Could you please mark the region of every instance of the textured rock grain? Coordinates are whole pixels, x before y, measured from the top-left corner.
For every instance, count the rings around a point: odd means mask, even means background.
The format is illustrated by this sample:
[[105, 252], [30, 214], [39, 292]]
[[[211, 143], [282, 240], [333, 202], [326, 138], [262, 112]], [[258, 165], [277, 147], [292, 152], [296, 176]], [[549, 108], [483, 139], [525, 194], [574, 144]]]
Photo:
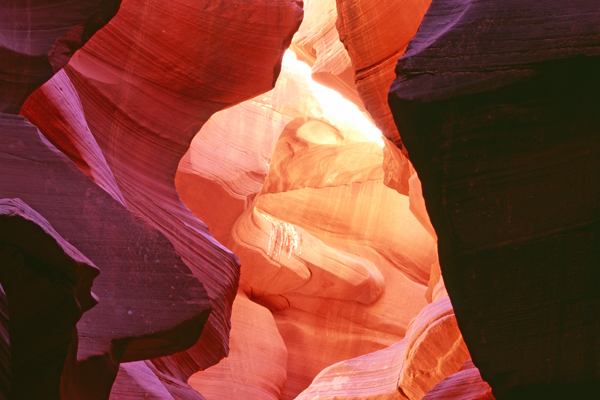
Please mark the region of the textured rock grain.
[[383, 135], [401, 147], [402, 142], [387, 103], [387, 95], [390, 86], [395, 77], [394, 70], [397, 60], [404, 52], [409, 42], [414, 36], [429, 5], [432, 0], [336, 0], [338, 16], [337, 27], [340, 37], [350, 56], [355, 73], [356, 88], [365, 106]]
[[168, 240], [159, 232], [140, 220], [84, 175], [61, 153], [44, 138], [37, 129], [20, 116], [0, 114], [0, 163], [4, 172], [0, 175], [0, 192], [3, 196], [21, 199], [42, 215], [62, 237], [86, 255], [102, 271], [94, 283], [94, 290], [100, 300], [99, 304], [84, 315], [77, 325], [79, 339], [76, 334], [71, 342], [72, 349], [64, 365], [62, 393], [66, 397], [76, 399], [107, 399], [121, 361], [131, 361], [160, 356], [183, 350], [196, 342], [211, 309], [211, 305], [203, 286], [190, 272]]
[[[215, 308], [198, 342], [190, 351], [153, 362], [159, 369], [176, 379], [185, 381], [190, 374], [214, 364], [227, 354], [230, 310], [237, 288], [239, 266], [235, 256], [211, 237], [205, 225], [184, 206], [177, 193], [174, 182], [177, 165], [189, 146], [192, 138], [214, 112], [270, 89], [278, 75], [282, 56], [301, 20], [302, 10], [295, 1], [281, 0], [275, 2], [235, 1], [220, 2], [183, 0], [166, 3], [155, 1], [128, 0], [123, 2], [117, 16], [82, 48], [64, 69], [79, 99], [69, 98], [70, 89], [57, 94], [51, 85], [41, 89], [29, 101], [23, 112], [63, 151], [74, 159], [81, 158], [91, 168], [108, 166], [109, 171], [100, 169], [89, 173], [93, 176], [105, 176], [107, 181], [114, 179], [115, 185], [106, 188], [116, 198], [121, 197], [128, 208], [165, 234], [194, 274], [204, 283]], [[99, 162], [89, 142], [96, 143], [106, 163]], [[56, 119], [78, 122], [57, 129]], [[59, 112], [49, 119], [43, 114], [50, 106]], [[76, 105], [80, 101], [80, 111], [65, 105]], [[239, 37], [244, 37], [244, 45], [239, 44]]]
[[516, 2], [433, 1], [417, 34], [397, 66], [398, 77], [391, 88], [390, 103], [394, 117], [423, 186], [423, 193], [431, 220], [438, 237], [441, 269], [466, 343], [483, 379], [491, 384], [497, 399], [546, 398], [595, 398], [600, 386], [600, 315], [599, 236], [600, 144], [597, 133], [600, 122], [600, 81], [596, 75], [600, 65], [600, 11], [595, 3], [587, 1]]
[[4, 352], [1, 397], [15, 399], [35, 398], [60, 399], [60, 387], [67, 353], [72, 350], [71, 341], [77, 333], [75, 325], [82, 315], [97, 303], [97, 299], [90, 289], [99, 271], [89, 260], [57, 233], [43, 217], [19, 199], [0, 199], [0, 281], [2, 285], [3, 309], [3, 342], [7, 347]]

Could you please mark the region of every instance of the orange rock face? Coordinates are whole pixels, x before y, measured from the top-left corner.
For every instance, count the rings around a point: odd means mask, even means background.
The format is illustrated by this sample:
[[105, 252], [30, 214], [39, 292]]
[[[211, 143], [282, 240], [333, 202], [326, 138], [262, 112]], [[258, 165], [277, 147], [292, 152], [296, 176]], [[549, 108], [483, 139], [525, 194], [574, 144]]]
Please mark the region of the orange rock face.
[[[468, 356], [446, 295], [435, 295], [436, 302], [423, 311], [432, 265], [436, 265], [435, 234], [429, 225], [415, 175], [410, 182], [416, 188], [410, 198], [385, 185], [384, 159], [386, 150], [380, 139], [375, 140], [345, 117], [345, 113], [328, 108], [295, 60], [286, 57], [279, 81], [273, 91], [216, 114], [200, 131], [180, 164], [176, 181], [181, 196], [195, 214], [207, 221], [210, 230], [239, 257], [242, 264], [241, 289], [249, 298], [270, 310], [287, 350], [286, 381], [282, 390], [270, 379], [270, 388], [277, 387], [280, 393], [249, 392], [253, 382], [264, 382], [261, 370], [244, 368], [244, 362], [253, 350], [249, 343], [260, 343], [247, 329], [245, 346], [235, 346], [228, 361], [192, 376], [190, 384], [206, 395], [212, 391], [214, 398], [231, 396], [224, 388], [232, 381], [240, 393], [254, 393], [253, 398], [295, 399], [325, 367], [353, 357], [367, 357], [366, 365], [381, 365], [390, 383], [383, 392], [401, 396], [398, 385], [412, 398], [418, 398], [450, 373], [457, 372]], [[321, 386], [317, 381], [298, 398], [333, 398], [335, 394], [327, 384]], [[233, 331], [249, 322], [233, 316]], [[353, 380], [346, 389], [359, 391], [361, 384]], [[400, 364], [387, 368], [391, 356]], [[246, 308], [246, 318], [252, 319], [253, 313]], [[366, 398], [375, 392], [367, 390], [363, 394]], [[227, 209], [226, 218], [217, 218]]]
[[388, 138], [401, 147], [401, 140], [390, 111], [387, 101], [389, 88], [396, 76], [394, 72], [397, 60], [404, 52], [409, 42], [416, 33], [422, 19], [432, 0], [385, 0], [381, 1], [363, 0], [336, 0], [338, 16], [337, 25], [341, 40], [348, 51], [355, 73], [356, 88], [366, 108], [383, 134]]
[[385, 349], [350, 360], [343, 361], [325, 369], [317, 376], [310, 386], [298, 396], [296, 400], [341, 399], [402, 399], [419, 400], [441, 380], [459, 370], [469, 355], [457, 325], [448, 296], [427, 306], [412, 320], [406, 338]]
[[191, 376], [189, 380], [191, 387], [202, 393], [207, 400], [235, 400], [243, 398], [261, 400], [278, 400], [286, 380], [287, 361], [288, 357], [286, 347], [279, 333], [272, 315], [266, 308], [248, 299], [244, 292], [239, 292], [233, 304], [232, 317], [232, 327], [230, 339], [230, 356], [215, 366]]
[[335, 0], [310, 0], [305, 2], [305, 13], [304, 20], [299, 30], [294, 37], [291, 48], [300, 60], [305, 62], [312, 67], [311, 75], [314, 80], [339, 92], [342, 96], [356, 104], [363, 111], [364, 106], [357, 92], [354, 81], [354, 71], [350, 58], [341, 41], [336, 27], [337, 11]]
[[[202, 281], [212, 300], [214, 309], [198, 343], [188, 352], [155, 362], [173, 377], [185, 380], [191, 373], [214, 364], [227, 355], [231, 304], [237, 291], [239, 268], [236, 257], [212, 238], [204, 224], [183, 205], [175, 188], [175, 171], [193, 136], [213, 112], [271, 88], [278, 75], [281, 58], [301, 20], [302, 10], [295, 1], [260, 2], [232, 1], [220, 3], [189, 1], [164, 3], [130, 0], [124, 1], [115, 19], [82, 48], [58, 76], [30, 97], [22, 112], [99, 184], [115, 198], [167, 236], [195, 275]], [[231, 59], [221, 57], [223, 49], [229, 49]], [[238, 44], [239, 37], [246, 38], [243, 47]], [[248, 26], [256, 27], [250, 32], [246, 31]]]

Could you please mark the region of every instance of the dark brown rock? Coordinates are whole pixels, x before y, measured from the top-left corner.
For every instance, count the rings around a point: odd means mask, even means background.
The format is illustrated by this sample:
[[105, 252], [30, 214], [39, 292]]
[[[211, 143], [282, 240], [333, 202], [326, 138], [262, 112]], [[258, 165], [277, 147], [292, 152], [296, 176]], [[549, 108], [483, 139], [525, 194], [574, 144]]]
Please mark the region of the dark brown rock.
[[119, 8], [121, 0], [39, 0], [29, 1], [9, 0], [0, 3], [0, 112], [17, 113], [28, 96], [68, 62], [70, 56], [115, 15]]
[[600, 100], [600, 9], [595, 2], [582, 0], [568, 2], [433, 0], [418, 33], [397, 65], [398, 77], [391, 88], [390, 105], [402, 139], [421, 180], [427, 208], [438, 237], [441, 269], [465, 340], [483, 379], [489, 382], [497, 399], [532, 399], [596, 398], [600, 385], [600, 163], [600, 141], [598, 135]]
[[90, 288], [99, 271], [91, 262], [57, 233], [44, 218], [19, 199], [0, 199], [0, 281], [2, 285], [3, 309], [2, 315], [3, 345], [2, 382], [0, 389], [4, 398], [17, 399], [59, 399], [61, 378], [66, 357], [70, 347], [72, 335], [76, 333], [75, 325], [83, 313], [95, 305], [97, 301]]
[[[20, 198], [45, 217], [61, 236], [89, 257], [102, 273], [94, 282], [94, 291], [100, 299], [99, 304], [84, 315], [77, 325], [80, 337], [70, 343], [77, 351], [72, 351], [65, 365], [61, 389], [62, 397], [72, 399], [107, 399], [120, 362], [135, 361], [172, 354], [192, 346], [198, 339], [211, 309], [210, 301], [201, 283], [195, 278], [165, 237], [133, 214], [79, 171], [67, 158], [44, 139], [37, 129], [20, 116], [0, 114], [0, 196]], [[4, 288], [10, 300], [10, 294], [3, 281]], [[37, 241], [31, 241], [32, 246], [38, 246]]]

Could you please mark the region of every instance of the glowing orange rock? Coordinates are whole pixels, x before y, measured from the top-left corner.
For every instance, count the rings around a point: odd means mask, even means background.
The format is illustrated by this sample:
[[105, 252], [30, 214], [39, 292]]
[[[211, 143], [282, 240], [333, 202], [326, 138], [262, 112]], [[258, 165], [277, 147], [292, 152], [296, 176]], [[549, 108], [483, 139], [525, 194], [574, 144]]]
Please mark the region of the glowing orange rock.
[[233, 304], [232, 317], [232, 326], [230, 340], [230, 355], [215, 366], [191, 376], [188, 383], [198, 391], [208, 400], [235, 400], [242, 399], [265, 400], [278, 400], [282, 389], [286, 381], [287, 351], [270, 312], [265, 308], [249, 300], [243, 292], [239, 292]]
[[441, 380], [459, 370], [469, 355], [457, 325], [448, 296], [425, 307], [412, 322], [405, 339], [385, 349], [336, 364], [323, 370], [315, 379], [309, 388], [298, 396], [297, 400], [354, 399], [402, 399], [419, 400]]
[[281, 132], [292, 119], [309, 115], [324, 115], [318, 100], [313, 95], [306, 78], [292, 65], [284, 63], [281, 73], [273, 90], [213, 115], [194, 138], [189, 149], [180, 161], [175, 181], [177, 189], [182, 199], [195, 215], [207, 224], [213, 236], [223, 244], [228, 245], [231, 230], [236, 220], [244, 211], [252, 196], [260, 191], [265, 181], [274, 147]]
[[495, 400], [491, 388], [481, 377], [478, 369], [474, 365], [470, 358], [463, 366], [459, 372], [449, 376], [438, 384], [423, 397], [423, 400]]
[[431, 0], [385, 0], [381, 1], [363, 0], [336, 0], [338, 14], [337, 29], [351, 59], [355, 72], [356, 88], [366, 108], [383, 134], [401, 147], [401, 141], [387, 102], [389, 88], [396, 76], [394, 72], [397, 60], [405, 51], [409, 41], [415, 34]]
[[232, 231], [232, 248], [242, 262], [241, 286], [257, 300], [272, 309], [280, 331], [288, 349], [288, 381], [282, 395], [284, 399], [292, 398], [305, 388], [322, 369], [336, 362], [387, 347], [404, 337], [409, 322], [424, 305], [424, 284], [428, 282], [430, 266], [435, 260], [435, 242], [410, 212], [408, 198], [383, 185], [383, 150], [381, 145], [367, 140], [356, 132], [342, 132], [322, 120], [310, 119], [297, 119], [288, 124], [275, 149], [268, 176], [262, 191], [254, 200], [253, 205], [237, 222]]
[[[56, 92], [66, 82], [56, 82], [43, 88], [30, 98], [23, 111], [58, 147], [73, 159], [80, 159], [90, 167], [89, 175], [105, 177], [107, 190], [122, 200], [128, 208], [144, 218], [168, 237], [191, 270], [205, 286], [213, 302], [214, 309], [197, 345], [183, 354], [156, 361], [162, 370], [184, 381], [190, 373], [214, 364], [227, 354], [230, 307], [236, 292], [239, 272], [236, 258], [210, 236], [205, 225], [184, 206], [177, 193], [174, 182], [177, 165], [189, 146], [191, 139], [212, 113], [270, 89], [278, 75], [282, 56], [301, 20], [302, 10], [297, 2], [285, 0], [270, 2], [233, 0], [221, 2], [182, 0], [167, 3], [128, 0], [123, 2], [117, 16], [78, 52], [64, 70], [73, 89]], [[99, 155], [86, 144], [95, 142], [104, 159], [92, 159]], [[50, 117], [43, 110], [51, 105], [56, 112]], [[75, 92], [79, 99], [67, 99]], [[230, 58], [221, 56], [226, 48]], [[244, 37], [244, 45], [239, 44], [239, 37]]]
[[291, 49], [295, 52], [299, 59], [305, 62], [312, 67], [311, 75], [314, 80], [325, 86], [332, 88], [363, 110], [364, 106], [359, 96], [354, 83], [354, 71], [349, 55], [340, 40], [336, 27], [337, 13], [335, 0], [310, 0], [305, 2], [305, 15], [302, 23], [292, 42]]

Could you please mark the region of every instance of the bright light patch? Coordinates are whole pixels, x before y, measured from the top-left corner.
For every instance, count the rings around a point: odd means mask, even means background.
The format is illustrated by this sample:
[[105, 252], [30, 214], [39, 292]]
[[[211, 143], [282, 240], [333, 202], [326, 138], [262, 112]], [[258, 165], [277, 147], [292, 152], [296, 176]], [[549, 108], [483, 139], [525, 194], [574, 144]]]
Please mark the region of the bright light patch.
[[306, 80], [310, 83], [310, 87], [313, 93], [319, 102], [325, 114], [330, 116], [335, 119], [342, 120], [352, 125], [372, 141], [379, 143], [383, 148], [384, 144], [381, 132], [352, 102], [342, 97], [339, 93], [316, 82], [312, 79], [310, 66], [298, 60], [292, 51], [288, 50], [284, 53], [283, 64], [296, 70], [303, 75]]

